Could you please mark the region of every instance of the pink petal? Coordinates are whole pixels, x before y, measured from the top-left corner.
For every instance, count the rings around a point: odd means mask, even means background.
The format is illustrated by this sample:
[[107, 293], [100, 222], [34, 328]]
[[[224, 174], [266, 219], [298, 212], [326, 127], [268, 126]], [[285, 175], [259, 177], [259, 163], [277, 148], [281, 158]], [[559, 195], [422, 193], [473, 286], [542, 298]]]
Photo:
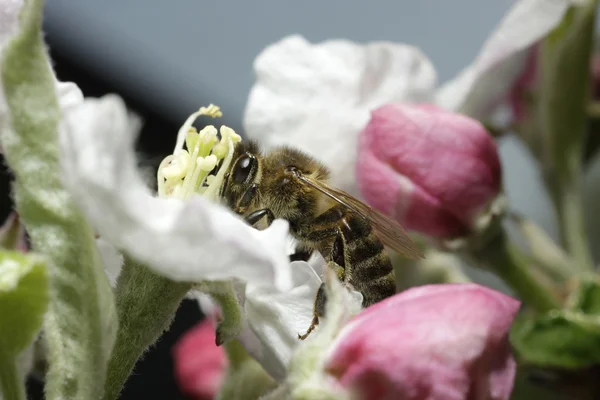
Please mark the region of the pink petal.
[[206, 319], [187, 332], [173, 348], [175, 375], [180, 386], [184, 392], [192, 395], [194, 399], [205, 400], [212, 399], [218, 391], [224, 377], [228, 362], [223, 347], [217, 347], [215, 341], [216, 337], [214, 324], [212, 320]]
[[496, 291], [474, 284], [455, 285], [432, 285], [412, 289], [369, 307], [344, 328], [326, 361], [326, 368], [337, 377], [342, 385], [355, 389], [363, 394], [366, 399], [491, 399], [508, 399], [512, 389], [515, 367], [508, 343], [508, 331], [518, 310], [519, 302]]
[[410, 180], [381, 161], [366, 147], [359, 152], [357, 175], [359, 189], [367, 203], [373, 207], [403, 223], [407, 229], [421, 232], [434, 237], [452, 237], [466, 234], [469, 229], [449, 211], [444, 208], [440, 201], [432, 196], [420, 187], [414, 185]]
[[[388, 104], [374, 111], [371, 120], [361, 134], [357, 175], [362, 195], [376, 207], [406, 224], [408, 228], [433, 236], [450, 236], [466, 232], [472, 224], [473, 218], [497, 196], [501, 188], [502, 179], [501, 166], [496, 145], [483, 126], [477, 121], [462, 115], [443, 110], [433, 105]], [[391, 198], [396, 194], [395, 203]]]

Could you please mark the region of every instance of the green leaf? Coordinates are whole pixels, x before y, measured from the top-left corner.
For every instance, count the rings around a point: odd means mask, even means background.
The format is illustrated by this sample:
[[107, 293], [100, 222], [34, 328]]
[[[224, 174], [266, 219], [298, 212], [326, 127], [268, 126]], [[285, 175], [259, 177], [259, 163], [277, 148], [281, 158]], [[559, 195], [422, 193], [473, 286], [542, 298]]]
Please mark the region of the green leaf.
[[190, 283], [175, 282], [154, 273], [148, 268], [130, 259], [126, 256], [118, 279], [115, 293], [117, 303], [119, 323], [119, 329], [113, 353], [109, 363], [104, 400], [117, 399], [120, 392], [140, 356], [155, 342], [170, 325], [175, 315], [176, 310], [186, 294], [192, 287]]
[[528, 400], [532, 399], [555, 400], [595, 400], [600, 398], [600, 383], [597, 378], [598, 374], [598, 368], [577, 369], [541, 368], [534, 366], [530, 366], [518, 365], [516, 378], [514, 384], [514, 388], [511, 396], [511, 400]]
[[522, 317], [516, 320], [511, 333], [511, 340], [517, 356], [525, 363], [543, 367], [551, 367], [569, 369], [586, 368], [600, 363], [600, 319], [576, 312], [555, 310], [545, 315], [532, 318]]
[[48, 303], [48, 276], [46, 267], [40, 256], [10, 251], [0, 251], [0, 386], [6, 399], [25, 399], [22, 377], [17, 372], [17, 357], [34, 339], [41, 327]]
[[48, 302], [48, 277], [45, 265], [39, 256], [10, 251], [0, 251], [0, 347], [6, 352], [20, 353], [31, 342], [41, 326]]
[[55, 91], [56, 82], [46, 51], [41, 30], [43, 0], [26, 1], [21, 14], [20, 31], [5, 48], [0, 67], [4, 99], [0, 97], [0, 110], [8, 109], [8, 115], [1, 115], [1, 143], [8, 165], [15, 175], [14, 193], [17, 209], [31, 237], [33, 248], [48, 259], [51, 277], [50, 286], [50, 302], [44, 328], [49, 350], [49, 367], [46, 383], [46, 399], [97, 399], [102, 396], [108, 359], [116, 336], [117, 322], [113, 295], [95, 244], [94, 234], [61, 183], [61, 169], [59, 161], [58, 136], [61, 112]]
[[587, 315], [600, 316], [600, 283], [597, 277], [592, 279], [586, 279], [581, 282], [578, 287], [570, 296], [568, 300], [568, 305], [569, 309], [579, 311]]

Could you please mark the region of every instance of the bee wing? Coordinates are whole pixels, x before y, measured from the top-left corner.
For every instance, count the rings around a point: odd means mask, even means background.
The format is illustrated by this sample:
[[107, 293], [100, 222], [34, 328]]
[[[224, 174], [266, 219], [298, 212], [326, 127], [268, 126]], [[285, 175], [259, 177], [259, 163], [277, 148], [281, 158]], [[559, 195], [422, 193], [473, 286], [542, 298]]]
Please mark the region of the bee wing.
[[357, 199], [351, 195], [339, 189], [334, 188], [322, 182], [317, 181], [308, 177], [301, 175], [297, 177], [304, 183], [321, 192], [340, 204], [346, 207], [356, 214], [364, 218], [370, 222], [377, 235], [384, 244], [401, 254], [407, 257], [415, 259], [423, 258], [423, 254], [409, 236], [404, 228], [397, 222]]

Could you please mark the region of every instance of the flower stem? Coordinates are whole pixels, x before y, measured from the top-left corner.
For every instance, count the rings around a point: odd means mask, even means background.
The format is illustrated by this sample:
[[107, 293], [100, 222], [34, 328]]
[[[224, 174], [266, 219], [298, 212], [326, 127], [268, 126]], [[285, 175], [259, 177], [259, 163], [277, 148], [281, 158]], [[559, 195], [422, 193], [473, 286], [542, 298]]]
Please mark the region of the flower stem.
[[555, 208], [558, 214], [560, 230], [563, 242], [568, 252], [574, 261], [574, 267], [584, 273], [593, 271], [594, 265], [590, 251], [587, 237], [585, 231], [585, 221], [583, 213], [583, 202], [581, 196], [581, 177], [577, 168], [577, 172], [557, 177], [558, 181], [555, 184], [553, 197]]
[[204, 292], [209, 294], [212, 298], [219, 306], [223, 315], [223, 319], [218, 325], [216, 331], [216, 344], [219, 346], [238, 336], [242, 328], [242, 311], [239, 303], [236, 297], [232, 282], [214, 281], [212, 282], [203, 282], [202, 286]]
[[550, 289], [537, 280], [531, 272], [526, 256], [510, 241], [505, 232], [502, 231], [497, 234], [484, 246], [476, 251], [471, 251], [469, 257], [476, 263], [494, 272], [508, 284], [509, 284], [520, 298], [529, 306], [540, 312], [545, 312], [554, 309], [560, 308], [560, 302], [552, 296]]
[[262, 394], [275, 388], [276, 382], [264, 370], [260, 364], [249, 355], [238, 340], [230, 340], [223, 345], [225, 349], [229, 362], [229, 366], [226, 377], [215, 400], [237, 399], [240, 400], [253, 400], [259, 398]]
[[0, 393], [4, 399], [13, 400], [25, 400], [26, 398], [25, 388], [20, 376], [19, 375], [17, 367], [16, 358], [6, 354], [2, 354], [0, 357]]
[[187, 292], [191, 289], [192, 284], [175, 282], [155, 274], [144, 266], [132, 261], [126, 257], [116, 288], [116, 299], [119, 322], [119, 328], [115, 345], [108, 367], [104, 399], [116, 399], [139, 358], [161, 335], [170, 325], [177, 309]]
[[542, 163], [545, 179], [550, 189], [558, 216], [564, 244], [574, 261], [574, 268], [581, 273], [587, 273], [592, 270], [593, 265], [585, 233], [581, 191], [581, 175], [586, 135], [588, 128], [587, 111], [590, 99], [590, 61], [594, 39], [596, 12], [598, 0], [573, 3], [558, 26], [544, 38], [540, 47], [539, 60], [539, 101], [536, 108], [536, 116], [542, 136]]
[[548, 236], [549, 235], [531, 220], [514, 212], [510, 212], [510, 217], [523, 236], [529, 250], [529, 259], [534, 265], [538, 272], [548, 277], [551, 281], [561, 283], [568, 282], [573, 276], [572, 265], [574, 261]]

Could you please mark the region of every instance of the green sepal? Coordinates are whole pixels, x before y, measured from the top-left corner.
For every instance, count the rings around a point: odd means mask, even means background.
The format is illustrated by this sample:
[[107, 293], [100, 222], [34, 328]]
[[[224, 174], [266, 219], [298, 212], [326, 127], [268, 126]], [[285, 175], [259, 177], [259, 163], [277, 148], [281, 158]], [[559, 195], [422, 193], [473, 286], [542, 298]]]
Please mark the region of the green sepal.
[[22, 377], [17, 368], [17, 358], [35, 338], [41, 328], [49, 300], [48, 287], [48, 274], [45, 262], [40, 256], [33, 254], [25, 254], [12, 251], [0, 250], [0, 393], [7, 399], [25, 399], [25, 391]]
[[12, 251], [0, 251], [0, 348], [6, 353], [18, 354], [32, 341], [42, 325], [43, 317], [48, 305], [48, 277], [46, 265], [42, 258], [33, 254], [24, 254]]
[[538, 106], [542, 131], [549, 136], [544, 142], [546, 155], [556, 170], [573, 168], [571, 156], [581, 161], [582, 154], [581, 150], [585, 139], [587, 108], [590, 97], [590, 57], [592, 52], [596, 2], [590, 1], [583, 5], [571, 7], [561, 22], [546, 38], [542, 43], [540, 54], [541, 68], [540, 94]]
[[219, 392], [216, 397], [216, 400], [253, 400], [270, 391], [276, 387], [276, 382], [271, 376], [267, 374], [259, 363], [250, 356], [237, 339], [226, 342], [223, 344], [229, 360], [229, 366], [222, 385]]
[[511, 342], [515, 350], [515, 354], [520, 361], [525, 364], [551, 368], [574, 369], [587, 368], [600, 363], [600, 319], [579, 312], [564, 310], [554, 310], [544, 315], [536, 317], [522, 315], [516, 320], [511, 331]]
[[154, 344], [169, 327], [181, 302], [193, 285], [189, 283], [177, 282], [156, 274], [150, 269], [125, 255], [121, 272], [118, 278], [115, 293], [119, 323], [119, 327], [113, 351], [108, 366], [104, 400], [117, 399], [127, 379], [131, 373], [137, 361], [150, 346]]
[[576, 290], [572, 292], [567, 301], [567, 305], [570, 310], [577, 311], [590, 316], [600, 316], [600, 280], [595, 276], [594, 278], [588, 278], [581, 281]]

